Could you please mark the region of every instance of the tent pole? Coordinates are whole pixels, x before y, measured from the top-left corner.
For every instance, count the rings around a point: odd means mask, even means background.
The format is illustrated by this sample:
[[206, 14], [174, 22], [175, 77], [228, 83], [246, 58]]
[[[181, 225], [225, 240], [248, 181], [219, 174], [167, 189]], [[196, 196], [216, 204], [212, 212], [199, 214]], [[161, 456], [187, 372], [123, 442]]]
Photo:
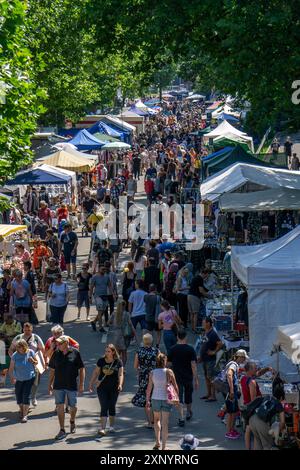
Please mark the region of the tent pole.
[[233, 283], [234, 279], [233, 274], [233, 270], [231, 267], [231, 318], [232, 328], [231, 328], [233, 331], [234, 323], [233, 318], [234, 310], [234, 306], [233, 289]]

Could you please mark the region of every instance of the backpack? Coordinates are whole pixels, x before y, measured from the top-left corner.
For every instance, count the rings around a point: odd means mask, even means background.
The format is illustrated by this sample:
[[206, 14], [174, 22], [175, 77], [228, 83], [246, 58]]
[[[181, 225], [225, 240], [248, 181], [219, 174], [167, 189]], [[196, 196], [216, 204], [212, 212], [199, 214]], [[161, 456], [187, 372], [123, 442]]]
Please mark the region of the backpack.
[[249, 421], [249, 420], [254, 413], [255, 413], [257, 409], [262, 403], [264, 399], [264, 397], [260, 396], [261, 397], [256, 397], [256, 398], [246, 405], [245, 409], [241, 410], [242, 417], [245, 421], [247, 425]]
[[260, 419], [266, 423], [271, 423], [273, 417], [276, 415], [277, 411], [278, 400], [274, 398], [269, 396], [270, 397], [265, 397], [260, 405], [256, 410], [256, 413], [259, 418]]
[[226, 366], [216, 377], [213, 381], [213, 384], [216, 391], [227, 395], [230, 391], [230, 388], [227, 379], [227, 372], [229, 367], [232, 363], [237, 364], [233, 361], [230, 361]]

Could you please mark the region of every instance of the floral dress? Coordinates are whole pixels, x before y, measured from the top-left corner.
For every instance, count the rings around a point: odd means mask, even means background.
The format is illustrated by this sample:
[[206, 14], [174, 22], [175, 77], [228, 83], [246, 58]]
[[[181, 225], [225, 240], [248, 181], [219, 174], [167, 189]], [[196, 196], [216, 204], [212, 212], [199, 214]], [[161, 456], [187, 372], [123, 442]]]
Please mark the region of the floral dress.
[[148, 384], [150, 372], [156, 367], [156, 358], [159, 352], [159, 348], [149, 347], [142, 347], [137, 351], [139, 366], [139, 387], [137, 392], [132, 400], [132, 405], [139, 407], [146, 407], [146, 392]]

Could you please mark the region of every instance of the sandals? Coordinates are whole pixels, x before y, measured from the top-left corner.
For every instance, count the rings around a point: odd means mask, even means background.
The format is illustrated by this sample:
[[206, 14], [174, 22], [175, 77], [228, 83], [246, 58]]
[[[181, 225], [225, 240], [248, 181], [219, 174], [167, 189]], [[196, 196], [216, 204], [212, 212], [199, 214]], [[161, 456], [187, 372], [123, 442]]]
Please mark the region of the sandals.
[[158, 444], [156, 443], [153, 448], [153, 450], [159, 450], [160, 448], [160, 444]]

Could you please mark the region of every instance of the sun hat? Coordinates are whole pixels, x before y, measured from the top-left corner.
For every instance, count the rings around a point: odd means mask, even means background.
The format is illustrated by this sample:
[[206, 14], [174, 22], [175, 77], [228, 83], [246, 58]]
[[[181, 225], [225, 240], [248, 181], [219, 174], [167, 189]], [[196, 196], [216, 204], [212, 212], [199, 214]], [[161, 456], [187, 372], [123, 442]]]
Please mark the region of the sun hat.
[[246, 351], [243, 349], [239, 349], [235, 354], [236, 357], [244, 357], [245, 359], [249, 359], [249, 356], [248, 356]]
[[195, 438], [192, 434], [187, 434], [180, 440], [179, 444], [182, 450], [192, 450], [196, 449], [199, 445], [199, 440]]

